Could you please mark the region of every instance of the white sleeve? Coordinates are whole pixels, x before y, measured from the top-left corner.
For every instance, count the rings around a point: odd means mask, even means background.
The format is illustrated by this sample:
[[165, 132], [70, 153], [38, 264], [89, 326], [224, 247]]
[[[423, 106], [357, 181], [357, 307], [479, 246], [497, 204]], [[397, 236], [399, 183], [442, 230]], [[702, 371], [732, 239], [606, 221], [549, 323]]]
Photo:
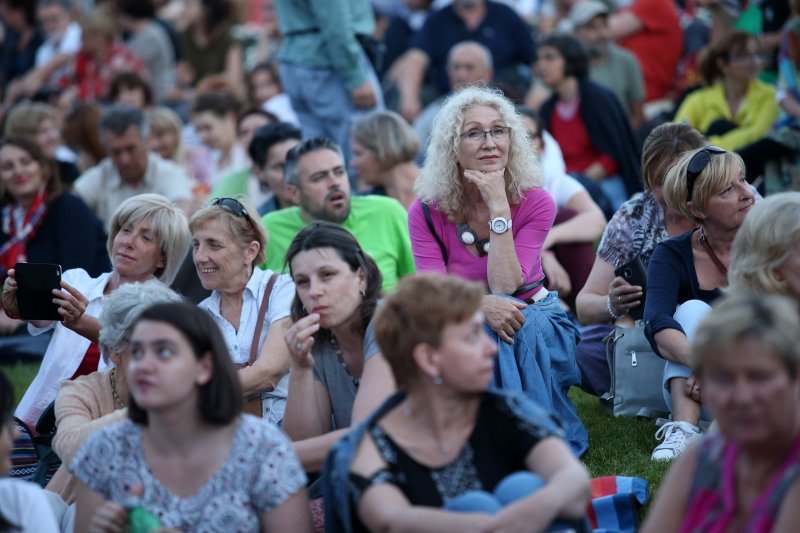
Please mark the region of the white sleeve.
[[24, 533], [60, 533], [60, 528], [57, 522], [50, 503], [42, 488], [33, 483], [11, 478], [0, 479], [0, 511], [5, 519], [17, 527]]
[[266, 318], [266, 324], [268, 325], [291, 314], [291, 305], [295, 295], [295, 285], [291, 278], [288, 274], [281, 274], [276, 281], [270, 298]]

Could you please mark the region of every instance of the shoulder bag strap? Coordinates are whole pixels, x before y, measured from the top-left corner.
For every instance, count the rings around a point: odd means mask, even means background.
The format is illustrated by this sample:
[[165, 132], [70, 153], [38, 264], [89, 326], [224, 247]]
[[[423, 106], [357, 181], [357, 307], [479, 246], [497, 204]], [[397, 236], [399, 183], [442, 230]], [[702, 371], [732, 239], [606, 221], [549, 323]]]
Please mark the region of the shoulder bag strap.
[[260, 334], [263, 327], [264, 318], [268, 307], [271, 293], [278, 276], [278, 273], [273, 273], [269, 280], [260, 305], [259, 307], [257, 320], [250, 351], [250, 357], [247, 366], [251, 366], [256, 360], [258, 356], [258, 346], [260, 338]]
[[426, 221], [429, 229], [431, 233], [435, 239], [442, 253], [445, 264], [449, 263], [448, 262], [448, 254], [446, 249], [438, 234], [435, 229], [430, 212], [429, 207], [425, 202], [421, 202]]

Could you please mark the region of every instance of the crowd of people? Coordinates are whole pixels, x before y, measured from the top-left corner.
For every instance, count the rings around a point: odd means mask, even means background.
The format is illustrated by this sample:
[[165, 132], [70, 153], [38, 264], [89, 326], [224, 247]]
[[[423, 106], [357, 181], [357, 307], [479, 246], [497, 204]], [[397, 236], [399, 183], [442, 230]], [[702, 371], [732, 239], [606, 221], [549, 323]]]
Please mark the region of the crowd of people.
[[[675, 461], [642, 528], [647, 531], [789, 531], [797, 523], [800, 493], [800, 160], [800, 1], [577, 0], [0, 0], [0, 284], [0, 363], [33, 359], [40, 364], [33, 382], [17, 392], [0, 369], [0, 531], [505, 531], [586, 530], [591, 478], [580, 457], [594, 446], [567, 392], [574, 386], [600, 398], [613, 388], [606, 343], [616, 328], [640, 328], [663, 367], [662, 391], [669, 416], [654, 433], [652, 460]], [[57, 265], [58, 287], [30, 285], [24, 263]], [[51, 474], [41, 476], [41, 447], [50, 448]], [[626, 278], [619, 269], [641, 270], [642, 280]]]

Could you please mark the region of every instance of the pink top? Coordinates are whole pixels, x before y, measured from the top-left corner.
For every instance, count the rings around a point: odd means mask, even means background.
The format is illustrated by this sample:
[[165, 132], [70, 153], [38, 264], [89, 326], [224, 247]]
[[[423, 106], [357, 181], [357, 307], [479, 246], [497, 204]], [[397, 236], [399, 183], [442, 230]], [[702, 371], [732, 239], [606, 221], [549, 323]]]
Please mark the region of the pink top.
[[[702, 442], [684, 519], [680, 532], [685, 533], [723, 533], [729, 529], [731, 521], [737, 510], [735, 469], [738, 452], [738, 446], [734, 443], [725, 441], [720, 435], [708, 435]], [[797, 460], [800, 455], [800, 437], [798, 437], [780, 467], [774, 474], [766, 488], [753, 503], [746, 513], [747, 520], [740, 531], [751, 533], [766, 533], [772, 530], [784, 497], [797, 479], [800, 472], [800, 465]]]
[[[446, 264], [441, 250], [426, 221], [421, 202], [417, 198], [409, 210], [409, 229], [414, 259], [417, 271], [430, 271], [456, 274], [470, 280], [481, 281], [488, 287], [487, 270], [488, 256], [478, 257], [472, 254], [459, 239], [457, 233], [457, 224], [448, 220], [447, 216], [433, 205], [429, 206], [433, 225], [448, 254], [448, 260]], [[545, 239], [553, 224], [556, 213], [556, 206], [549, 193], [539, 187], [528, 191], [522, 201], [517, 205], [511, 205], [512, 231], [515, 249], [521, 268], [524, 281], [523, 285], [542, 279], [543, 275], [540, 257], [540, 252]], [[538, 288], [517, 296], [521, 299], [528, 299]]]

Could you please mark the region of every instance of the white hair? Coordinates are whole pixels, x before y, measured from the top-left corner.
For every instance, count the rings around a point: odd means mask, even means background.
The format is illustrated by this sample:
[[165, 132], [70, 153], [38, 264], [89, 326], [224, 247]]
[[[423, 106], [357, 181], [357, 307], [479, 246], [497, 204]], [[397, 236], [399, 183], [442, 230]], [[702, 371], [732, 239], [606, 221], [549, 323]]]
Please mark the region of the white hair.
[[467, 212], [460, 172], [457, 165], [457, 153], [466, 110], [474, 106], [487, 106], [496, 110], [505, 124], [511, 129], [507, 165], [505, 171], [506, 193], [511, 203], [518, 203], [526, 191], [542, 185], [543, 179], [535, 150], [529, 141], [521, 117], [516, 111], [512, 102], [498, 90], [484, 87], [468, 87], [450, 96], [445, 102], [434, 120], [424, 166], [415, 184], [415, 192], [422, 201], [429, 204], [438, 204], [438, 208], [452, 219], [462, 219]]

